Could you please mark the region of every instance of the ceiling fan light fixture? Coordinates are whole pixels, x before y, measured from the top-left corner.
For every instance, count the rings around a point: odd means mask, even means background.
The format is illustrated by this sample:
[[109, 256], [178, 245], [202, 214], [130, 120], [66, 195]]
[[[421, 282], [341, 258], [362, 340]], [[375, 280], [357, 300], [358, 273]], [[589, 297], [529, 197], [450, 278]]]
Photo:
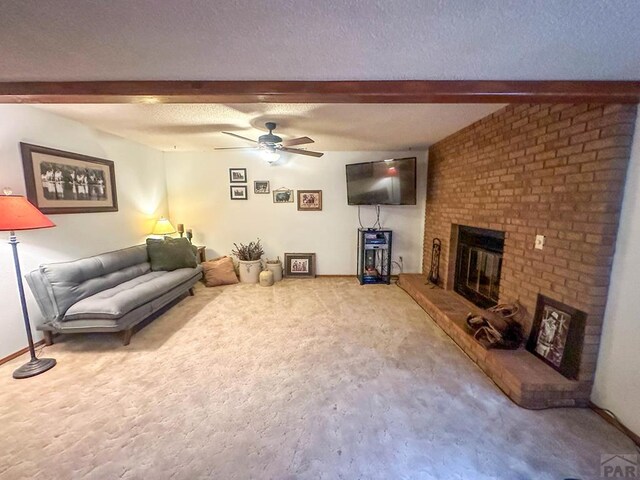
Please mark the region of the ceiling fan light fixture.
[[261, 155], [263, 159], [267, 161], [270, 165], [276, 162], [280, 159], [280, 155], [277, 151], [271, 150], [266, 149], [261, 151]]

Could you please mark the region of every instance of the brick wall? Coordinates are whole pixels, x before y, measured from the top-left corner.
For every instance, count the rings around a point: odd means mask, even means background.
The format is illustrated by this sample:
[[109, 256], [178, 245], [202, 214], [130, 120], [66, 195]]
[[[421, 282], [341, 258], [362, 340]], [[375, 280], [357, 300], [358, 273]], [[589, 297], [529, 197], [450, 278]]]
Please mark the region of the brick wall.
[[[636, 115], [636, 105], [580, 105], [510, 105], [435, 144], [430, 148], [424, 241], [423, 272], [429, 272], [431, 260], [431, 246], [434, 236], [443, 240], [439, 274], [445, 286], [450, 284], [449, 262], [455, 262], [455, 252], [450, 251], [452, 223], [505, 231], [505, 243], [499, 299], [504, 302], [517, 300], [526, 308], [529, 319], [533, 316], [538, 292], [587, 312], [587, 326], [579, 379], [593, 379], [614, 250], [624, 183]], [[546, 235], [544, 250], [533, 249], [536, 234]]]

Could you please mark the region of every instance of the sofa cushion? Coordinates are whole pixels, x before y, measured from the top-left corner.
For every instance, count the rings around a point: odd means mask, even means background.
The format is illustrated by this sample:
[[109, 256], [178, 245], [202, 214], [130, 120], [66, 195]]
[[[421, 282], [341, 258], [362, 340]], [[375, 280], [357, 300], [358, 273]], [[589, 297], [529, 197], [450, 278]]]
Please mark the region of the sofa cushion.
[[197, 264], [196, 256], [194, 252], [194, 248], [187, 238], [176, 238], [166, 237], [163, 239], [156, 239], [150, 238], [146, 240], [148, 253], [151, 265], [151, 270], [156, 271], [171, 271], [183, 268], [195, 268]]
[[212, 287], [238, 283], [238, 279], [236, 275], [233, 260], [229, 257], [226, 256], [202, 263], [204, 274], [204, 279], [206, 287]]
[[69, 307], [78, 301], [144, 274], [150, 271], [146, 246], [141, 245], [73, 261], [40, 265], [39, 272], [42, 278], [42, 286], [55, 310], [57, 317], [62, 317]]
[[201, 266], [196, 268], [187, 268], [174, 270], [170, 272], [164, 271], [149, 272], [143, 275], [81, 300], [69, 308], [61, 321], [88, 319], [116, 319], [164, 294], [179, 285], [201, 274]]

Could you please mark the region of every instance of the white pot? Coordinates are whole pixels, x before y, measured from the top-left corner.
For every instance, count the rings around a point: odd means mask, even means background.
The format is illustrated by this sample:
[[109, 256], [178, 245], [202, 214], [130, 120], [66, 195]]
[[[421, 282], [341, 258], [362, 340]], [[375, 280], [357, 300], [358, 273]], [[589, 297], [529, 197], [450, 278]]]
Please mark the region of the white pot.
[[282, 267], [282, 263], [278, 262], [279, 263], [268, 263], [266, 264], [266, 268], [273, 273], [273, 277], [275, 282], [280, 281], [282, 280], [283, 274]]
[[239, 273], [240, 281], [244, 283], [259, 283], [259, 276], [262, 269], [262, 265], [261, 260], [245, 261], [239, 260]]
[[259, 277], [260, 285], [265, 287], [274, 285], [274, 276], [271, 270], [264, 270], [260, 273]]

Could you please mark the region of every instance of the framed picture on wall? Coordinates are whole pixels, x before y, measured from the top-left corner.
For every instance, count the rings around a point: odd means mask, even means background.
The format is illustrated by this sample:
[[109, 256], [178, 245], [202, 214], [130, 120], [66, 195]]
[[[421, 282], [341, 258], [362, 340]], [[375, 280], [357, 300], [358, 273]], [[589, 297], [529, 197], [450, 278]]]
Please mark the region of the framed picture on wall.
[[247, 200], [247, 186], [245, 185], [233, 185], [231, 186], [230, 187], [230, 196], [231, 200]]
[[532, 329], [526, 347], [529, 351], [566, 377], [570, 379], [576, 379], [578, 374], [583, 343], [586, 318], [586, 313], [539, 294]]
[[230, 183], [247, 183], [247, 168], [230, 168], [229, 173]]
[[316, 274], [315, 259], [315, 253], [285, 253], [284, 256], [285, 259], [284, 264], [284, 276], [291, 278], [314, 278]]
[[89, 156], [25, 143], [20, 143], [28, 199], [44, 214], [66, 214], [104, 212], [116, 212], [118, 208], [114, 161]]
[[294, 203], [294, 191], [290, 189], [284, 188], [280, 188], [273, 191], [273, 203]]
[[269, 194], [270, 192], [270, 182], [268, 181], [254, 181], [254, 193], [257, 194]]
[[322, 211], [322, 190], [297, 190], [297, 209], [300, 211]]

